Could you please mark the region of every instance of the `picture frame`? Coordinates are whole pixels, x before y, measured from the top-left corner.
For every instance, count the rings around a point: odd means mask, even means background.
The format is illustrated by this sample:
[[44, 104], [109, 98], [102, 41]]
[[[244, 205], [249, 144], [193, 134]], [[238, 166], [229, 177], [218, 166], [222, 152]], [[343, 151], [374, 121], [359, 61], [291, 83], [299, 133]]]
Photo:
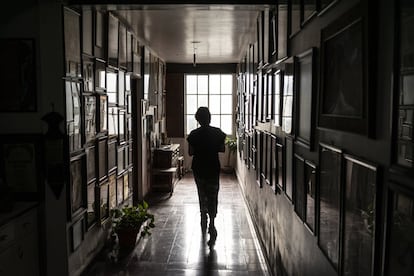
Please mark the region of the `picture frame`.
[[305, 185], [305, 159], [301, 156], [295, 153], [293, 158], [294, 166], [294, 195], [293, 199], [294, 203], [294, 210], [296, 214], [297, 214], [301, 221], [305, 221], [306, 219], [305, 214], [306, 216]]
[[107, 23], [107, 18], [103, 11], [95, 10], [93, 15], [94, 17], [94, 41], [94, 56], [102, 60], [106, 60], [107, 51], [106, 48]]
[[269, 12], [269, 58], [271, 64], [277, 60], [277, 10], [276, 6], [272, 6], [272, 7]]
[[319, 164], [320, 168], [318, 192], [318, 200], [317, 204], [318, 212], [318, 222], [317, 226], [318, 232], [318, 245], [321, 250], [335, 269], [337, 271], [339, 267], [340, 239], [340, 232], [341, 198], [342, 194], [341, 189], [342, 155], [342, 150], [327, 144], [321, 143], [319, 145]]
[[116, 170], [117, 166], [117, 139], [109, 139], [108, 142], [108, 169], [109, 173], [111, 173]]
[[94, 142], [94, 140], [96, 137], [96, 130], [97, 126], [96, 123], [97, 103], [97, 99], [95, 95], [85, 95], [87, 96], [83, 96], [84, 116], [84, 126], [85, 144], [89, 144]]
[[344, 154], [344, 188], [343, 195], [342, 244], [341, 255], [342, 263], [341, 265], [342, 275], [353, 275], [358, 274], [374, 276], [378, 275], [379, 271], [376, 267], [375, 262], [375, 249], [378, 243], [376, 243], [376, 224], [378, 211], [376, 207], [376, 203], [379, 198], [377, 189], [378, 185], [377, 178], [378, 167], [363, 160], [348, 154]]
[[81, 15], [82, 13], [82, 52], [83, 54], [87, 54], [89, 56], [93, 56], [93, 15], [92, 10], [84, 9], [83, 9]]
[[108, 141], [107, 137], [102, 137], [96, 141], [97, 145], [96, 146], [97, 150], [98, 150], [97, 155], [98, 165], [97, 163], [98, 174], [98, 178], [100, 182], [101, 182], [107, 178], [108, 174]]
[[115, 208], [116, 208], [117, 204], [117, 177], [115, 172], [113, 173], [111, 173], [108, 178], [109, 192], [109, 209], [111, 210]]
[[270, 185], [275, 192], [276, 194], [277, 190], [276, 188], [278, 179], [277, 178], [278, 174], [277, 159], [277, 136], [273, 135], [270, 136], [271, 143], [269, 148], [267, 150], [269, 154], [270, 152], [271, 162], [271, 167], [270, 165], [271, 171], [271, 175], [270, 173], [271, 179]]
[[273, 167], [274, 160], [273, 141], [275, 137], [269, 133], [267, 133], [266, 136], [266, 176], [265, 178], [266, 184], [272, 186], [272, 179], [274, 175]]
[[104, 134], [108, 133], [108, 99], [106, 95], [99, 95], [98, 98], [98, 109], [97, 107], [98, 112], [97, 116], [98, 120], [97, 125], [98, 126], [97, 133]]
[[67, 79], [65, 81], [66, 108], [66, 131], [68, 138], [69, 149], [71, 153], [80, 151], [83, 145], [82, 142], [82, 137], [84, 134], [82, 126], [81, 98], [82, 93], [81, 90], [82, 85], [80, 81], [76, 81]]
[[95, 83], [94, 80], [94, 60], [91, 58], [84, 56], [83, 57], [82, 61], [83, 73], [83, 91], [84, 95], [85, 93], [89, 94], [94, 92]]
[[294, 59], [289, 57], [284, 63], [283, 85], [282, 104], [282, 119], [281, 117], [282, 122], [281, 127], [282, 125], [282, 131], [288, 135], [294, 135], [294, 124], [293, 120], [295, 95], [294, 94], [295, 86], [294, 63]]
[[285, 148], [283, 144], [281, 143], [276, 143], [277, 163], [277, 185], [280, 190], [281, 191], [285, 191], [285, 165], [284, 167], [285, 161]]
[[264, 151], [263, 132], [256, 130], [256, 158], [255, 156], [256, 162], [255, 166], [256, 170], [256, 182], [260, 189], [261, 188], [263, 187], [262, 177], [261, 177], [263, 166], [263, 159]]
[[318, 177], [318, 167], [312, 162], [305, 159], [304, 176], [305, 208], [305, 217], [304, 222], [308, 229], [315, 235], [316, 233], [316, 227], [317, 201]]
[[286, 167], [285, 188], [285, 193], [288, 200], [292, 202], [293, 201], [294, 183], [294, 168], [293, 164], [294, 160], [294, 145], [293, 138], [289, 137], [285, 137], [286, 151]]
[[256, 33], [257, 37], [256, 37], [258, 44], [258, 52], [257, 50], [258, 58], [257, 69], [261, 68], [264, 64], [263, 56], [264, 44], [264, 11], [260, 11], [258, 14], [258, 16], [256, 22]]
[[295, 122], [295, 126], [296, 140], [312, 151], [314, 150], [314, 139], [316, 124], [316, 96], [317, 92], [316, 65], [316, 48], [311, 48], [295, 57], [295, 88], [296, 104], [295, 113], [296, 117]]
[[98, 205], [97, 198], [96, 182], [92, 182], [87, 184], [87, 207], [86, 212], [87, 228], [89, 229], [94, 225], [96, 224], [98, 216], [98, 212], [97, 205]]
[[106, 64], [104, 61], [97, 59], [95, 59], [95, 74], [94, 78], [95, 86], [95, 91], [98, 93], [106, 93], [106, 86], [107, 88], [106, 81]]
[[105, 180], [104, 182], [100, 184], [98, 188], [99, 192], [99, 216], [101, 224], [105, 223], [106, 220], [109, 219], [109, 183]]
[[279, 69], [278, 69], [274, 71], [273, 100], [273, 122], [274, 126], [278, 127], [282, 126], [282, 108], [281, 104], [282, 102], [283, 90], [281, 85], [282, 83], [283, 75], [283, 71]]
[[290, 22], [289, 13], [289, 0], [278, 0], [277, 9], [277, 19], [278, 17], [277, 24], [277, 63], [281, 62], [288, 57], [289, 53], [288, 52], [289, 46], [288, 48], [289, 38], [289, 20]]
[[127, 67], [127, 30], [125, 25], [121, 22], [119, 22], [119, 43], [118, 41], [119, 49], [119, 67], [125, 69], [126, 71]]
[[117, 188], [116, 186], [117, 194], [117, 204], [119, 205], [123, 203], [124, 199], [123, 194], [124, 196], [124, 180], [123, 175], [118, 175], [117, 180]]
[[107, 55], [107, 61], [108, 65], [115, 67], [118, 67], [119, 57], [119, 20], [114, 14], [110, 13], [108, 13], [108, 36], [107, 34], [108, 41], [107, 46], [108, 44]]
[[69, 192], [69, 197], [70, 201], [69, 202], [70, 208], [69, 208], [71, 215], [71, 219], [77, 216], [85, 210], [86, 204], [86, 190], [87, 186], [86, 181], [86, 153], [81, 153], [71, 158], [70, 162], [69, 173], [69, 186], [68, 184]]
[[93, 146], [90, 146], [85, 149], [86, 159], [86, 167], [87, 183], [89, 184], [93, 182], [94, 184], [96, 180], [96, 156], [95, 145], [91, 145]]
[[318, 0], [303, 0], [301, 4], [301, 19], [302, 17], [301, 25], [302, 27], [308, 23], [313, 17], [317, 15], [318, 7]]
[[65, 63], [65, 71], [67, 77], [81, 77], [81, 39], [80, 14], [71, 9], [65, 7], [63, 17], [64, 15], [64, 41]]
[[4, 85], [2, 89], [6, 92], [0, 94], [0, 112], [37, 112], [37, 98], [36, 55], [35, 40], [31, 38], [0, 38], [0, 58], [5, 67], [7, 65], [7, 73], [0, 74], [0, 82]]
[[384, 264], [384, 273], [387, 275], [397, 274], [398, 275], [409, 275], [414, 272], [411, 261], [412, 257], [412, 240], [411, 242], [412, 232], [413, 219], [414, 209], [414, 193], [411, 189], [395, 181], [388, 182], [386, 208], [387, 212], [386, 223], [386, 240], [383, 252]]
[[373, 61], [371, 34], [368, 32], [369, 24], [368, 9], [364, 3], [359, 3], [330, 24], [321, 31], [321, 66], [320, 87], [321, 91], [320, 96], [318, 127], [324, 129], [329, 129], [355, 133], [365, 136], [372, 137], [374, 124], [372, 123], [374, 103], [372, 96], [372, 77], [370, 77], [371, 68]]
[[43, 150], [44, 146], [42, 142], [42, 135], [38, 134], [22, 134], [4, 135], [0, 135], [0, 169], [0, 176], [4, 182], [2, 183], [8, 186], [16, 198], [23, 201], [34, 201], [42, 199], [43, 190], [41, 183], [44, 177], [42, 164], [44, 163]]

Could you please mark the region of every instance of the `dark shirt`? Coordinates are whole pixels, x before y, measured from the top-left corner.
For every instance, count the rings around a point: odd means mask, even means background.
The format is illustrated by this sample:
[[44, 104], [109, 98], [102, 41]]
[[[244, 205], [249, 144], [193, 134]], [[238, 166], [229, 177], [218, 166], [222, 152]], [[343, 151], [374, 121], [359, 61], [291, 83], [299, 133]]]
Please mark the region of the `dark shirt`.
[[192, 161], [192, 169], [195, 174], [200, 177], [206, 177], [204, 178], [214, 177], [218, 175], [220, 171], [220, 164], [218, 154], [218, 152], [224, 152], [224, 142], [226, 135], [221, 129], [215, 127], [209, 126], [201, 126], [191, 132], [187, 138], [189, 145], [192, 149], [193, 160]]

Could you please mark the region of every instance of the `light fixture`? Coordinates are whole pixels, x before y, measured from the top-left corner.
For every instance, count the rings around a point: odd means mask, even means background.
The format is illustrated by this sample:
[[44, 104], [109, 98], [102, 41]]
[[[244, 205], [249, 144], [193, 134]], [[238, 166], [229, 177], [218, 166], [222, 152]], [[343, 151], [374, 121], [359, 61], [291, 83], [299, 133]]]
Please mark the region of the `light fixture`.
[[191, 42], [193, 45], [193, 67], [196, 67], [196, 48], [197, 50], [196, 44], [200, 43], [200, 41], [191, 41]]

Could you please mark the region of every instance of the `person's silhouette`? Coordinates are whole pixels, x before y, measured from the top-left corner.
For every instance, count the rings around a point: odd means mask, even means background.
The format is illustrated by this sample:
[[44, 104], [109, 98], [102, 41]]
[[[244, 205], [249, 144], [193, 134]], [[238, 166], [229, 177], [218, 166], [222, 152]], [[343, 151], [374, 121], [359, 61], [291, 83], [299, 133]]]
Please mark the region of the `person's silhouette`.
[[200, 125], [200, 127], [192, 131], [187, 138], [189, 146], [189, 155], [193, 156], [192, 165], [192, 169], [198, 192], [200, 209], [201, 223], [203, 234], [205, 233], [207, 226], [207, 213], [209, 218], [209, 230], [210, 238], [209, 245], [213, 246], [217, 236], [217, 232], [214, 221], [217, 213], [219, 183], [220, 165], [218, 153], [225, 151], [225, 140], [226, 134], [218, 128], [210, 126], [211, 115], [207, 107], [200, 107], [194, 116]]

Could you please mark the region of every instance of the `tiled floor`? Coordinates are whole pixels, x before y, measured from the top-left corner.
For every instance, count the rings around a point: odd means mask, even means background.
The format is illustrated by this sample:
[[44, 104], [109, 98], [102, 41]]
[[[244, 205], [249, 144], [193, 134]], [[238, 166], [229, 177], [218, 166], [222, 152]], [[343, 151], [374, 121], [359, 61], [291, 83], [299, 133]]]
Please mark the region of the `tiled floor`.
[[152, 231], [152, 236], [140, 239], [134, 251], [115, 261], [109, 261], [108, 257], [102, 257], [95, 261], [84, 275], [149, 275], [154, 276], [163, 275], [189, 275], [193, 276], [218, 275], [228, 275], [253, 276], [268, 275], [267, 268], [256, 237], [235, 176], [222, 174], [219, 196], [218, 214], [216, 220], [216, 226], [218, 234], [214, 248], [209, 248], [206, 244], [209, 238], [208, 234], [204, 239], [201, 231], [197, 192], [192, 175], [187, 173], [184, 178], [179, 181], [172, 196], [150, 197], [150, 211], [156, 215], [156, 227]]

